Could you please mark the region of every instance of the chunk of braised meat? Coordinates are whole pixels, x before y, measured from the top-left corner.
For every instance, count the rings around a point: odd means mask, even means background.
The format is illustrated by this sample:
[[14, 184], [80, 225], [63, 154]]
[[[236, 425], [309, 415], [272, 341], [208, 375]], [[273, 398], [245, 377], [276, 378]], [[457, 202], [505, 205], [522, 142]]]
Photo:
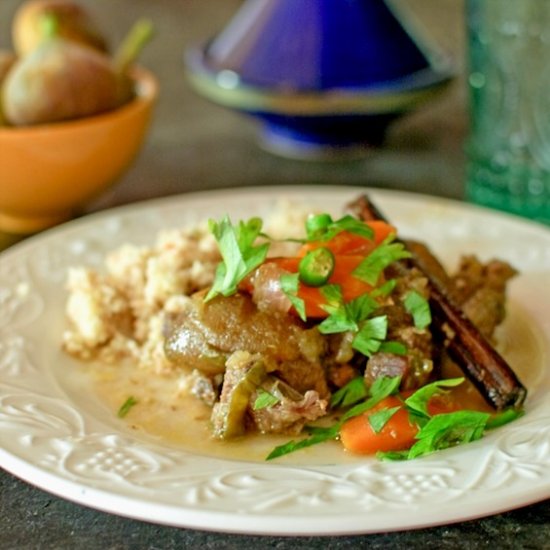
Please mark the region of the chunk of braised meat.
[[337, 363], [327, 364], [327, 377], [332, 386], [339, 388], [343, 387], [352, 380], [360, 376], [361, 370], [358, 368], [348, 363], [340, 364]]
[[484, 263], [474, 256], [470, 255], [462, 257], [457, 272], [451, 276], [451, 290], [453, 297], [465, 313], [487, 339], [492, 339], [496, 328], [505, 319], [506, 289], [508, 281], [516, 275], [517, 271], [507, 263], [499, 260], [494, 260]]
[[275, 374], [299, 392], [304, 393], [308, 390], [314, 390], [325, 398], [329, 393], [323, 361], [326, 350], [326, 342], [316, 328], [307, 328], [298, 318], [284, 314], [260, 311], [248, 295], [238, 293], [229, 297], [217, 297], [205, 303], [202, 294], [193, 295], [190, 307], [185, 312], [168, 319], [165, 328], [165, 354], [174, 364], [187, 368], [195, 368], [210, 377], [225, 371], [227, 358], [235, 351], [242, 350], [261, 355], [267, 371]]
[[210, 376], [206, 376], [196, 369], [195, 368], [186, 380], [186, 386], [189, 393], [200, 400], [208, 406], [212, 407], [218, 398], [220, 385], [223, 381], [222, 375]]
[[[250, 402], [250, 415], [255, 428], [261, 433], [284, 433], [292, 435], [299, 434], [307, 422], [311, 422], [325, 415], [327, 411], [328, 403], [327, 399], [322, 399], [316, 391], [310, 390], [303, 395], [296, 391], [287, 384], [276, 378], [269, 376], [252, 396]], [[276, 402], [264, 407], [255, 406], [256, 400], [261, 396], [261, 392], [267, 392]]]

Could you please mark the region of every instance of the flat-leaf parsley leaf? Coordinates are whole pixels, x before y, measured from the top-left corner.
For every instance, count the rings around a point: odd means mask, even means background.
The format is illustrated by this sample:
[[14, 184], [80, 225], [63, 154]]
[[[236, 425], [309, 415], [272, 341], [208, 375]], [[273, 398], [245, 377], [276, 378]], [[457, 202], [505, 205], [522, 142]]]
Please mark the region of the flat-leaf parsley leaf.
[[432, 320], [430, 308], [429, 304], [426, 298], [416, 291], [412, 290], [405, 295], [404, 302], [405, 309], [412, 315], [414, 324], [417, 329], [424, 329], [429, 326]]
[[207, 301], [218, 295], [228, 296], [235, 293], [240, 282], [257, 267], [265, 261], [269, 247], [269, 242], [254, 246], [255, 241], [261, 233], [262, 223], [261, 218], [251, 218], [246, 222], [240, 221], [237, 227], [233, 225], [227, 215], [219, 222], [209, 219], [209, 227], [217, 242], [223, 261], [218, 265], [213, 284], [205, 299]]
[[411, 257], [411, 253], [407, 251], [402, 243], [392, 243], [396, 236], [392, 234], [387, 238], [366, 257], [353, 272], [354, 276], [371, 285], [375, 286], [384, 270], [395, 261]]

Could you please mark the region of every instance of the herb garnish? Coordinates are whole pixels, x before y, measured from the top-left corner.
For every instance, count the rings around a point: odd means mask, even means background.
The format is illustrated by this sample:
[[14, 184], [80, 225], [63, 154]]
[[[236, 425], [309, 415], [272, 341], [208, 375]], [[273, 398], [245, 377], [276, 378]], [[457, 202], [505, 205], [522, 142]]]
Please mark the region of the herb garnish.
[[342, 416], [341, 421], [342, 423], [351, 418], [360, 415], [373, 407], [388, 396], [396, 394], [398, 392], [401, 381], [400, 375], [395, 377], [383, 377], [377, 378], [369, 389], [369, 397], [366, 401], [357, 404], [350, 409]]
[[320, 290], [328, 303], [322, 306], [329, 315], [318, 327], [320, 332], [324, 334], [345, 332], [349, 330], [354, 331], [359, 331], [359, 323], [366, 320], [380, 305], [369, 293], [365, 293], [358, 297], [345, 303], [340, 285], [326, 285]]
[[299, 273], [293, 274], [285, 274], [281, 275], [279, 280], [281, 289], [294, 307], [300, 318], [304, 321], [308, 318], [306, 317], [305, 304], [304, 300], [298, 296], [299, 284]]
[[386, 424], [401, 407], [397, 406], [395, 407], [382, 409], [368, 416], [368, 421], [371, 426], [373, 430], [376, 434], [380, 433]]
[[273, 406], [280, 402], [280, 399], [276, 396], [262, 388], [258, 388], [257, 396], [254, 402], [253, 407], [254, 410], [259, 410]]
[[397, 279], [389, 279], [379, 286], [372, 290], [370, 294], [373, 298], [386, 297], [390, 295], [393, 291], [397, 283]]
[[356, 277], [372, 286], [376, 285], [383, 271], [395, 261], [411, 257], [411, 254], [405, 248], [404, 244], [391, 242], [395, 239], [395, 233], [388, 237], [366, 257], [352, 273]]
[[424, 329], [430, 325], [432, 319], [429, 304], [427, 300], [421, 294], [414, 290], [411, 290], [405, 295], [404, 302], [405, 309], [412, 315], [415, 327], [419, 329]]
[[358, 377], [353, 379], [344, 386], [340, 388], [334, 393], [332, 394], [330, 404], [332, 408], [341, 407], [347, 407], [355, 404], [363, 399], [368, 395], [368, 391], [366, 387], [364, 377]]
[[124, 418], [134, 406], [138, 403], [137, 399], [133, 396], [129, 396], [126, 400], [121, 406], [117, 412], [117, 416], [120, 418]]
[[337, 285], [326, 285], [320, 289], [328, 302], [321, 307], [330, 315], [318, 325], [318, 330], [323, 334], [339, 333], [349, 331], [357, 333], [352, 342], [352, 347], [367, 357], [379, 351], [401, 355], [407, 354], [407, 347], [400, 342], [384, 341], [387, 334], [388, 323], [386, 315], [369, 318], [381, 305], [373, 298], [373, 292], [364, 294], [348, 302], [344, 302], [341, 287]]
[[219, 222], [209, 219], [209, 227], [217, 242], [223, 260], [217, 267], [213, 284], [205, 299], [207, 301], [218, 295], [228, 296], [236, 292], [239, 283], [257, 267], [263, 263], [267, 255], [269, 243], [265, 243], [255, 246], [255, 241], [261, 233], [262, 223], [261, 218], [251, 218], [246, 222], [240, 221], [237, 227], [233, 225], [227, 215]]
[[406, 345], [401, 342], [395, 341], [385, 341], [380, 344], [378, 351], [380, 352], [397, 355], [405, 355], [408, 353], [408, 349]]
[[382, 315], [368, 319], [362, 326], [352, 342], [352, 348], [369, 357], [378, 351], [387, 334], [388, 324], [388, 319], [386, 315]]
[[463, 383], [464, 379], [465, 378], [460, 377], [456, 378], [437, 380], [418, 389], [409, 397], [405, 401], [407, 408], [418, 415], [426, 417], [430, 416], [427, 408], [430, 400], [434, 395], [442, 393], [445, 388], [450, 388], [455, 387]]

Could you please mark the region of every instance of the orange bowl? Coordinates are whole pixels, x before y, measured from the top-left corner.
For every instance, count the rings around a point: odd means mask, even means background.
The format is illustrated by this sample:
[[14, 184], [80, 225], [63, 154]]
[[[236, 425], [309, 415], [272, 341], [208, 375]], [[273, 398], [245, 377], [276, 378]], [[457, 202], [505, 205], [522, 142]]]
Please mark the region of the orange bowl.
[[88, 201], [114, 183], [131, 164], [138, 153], [144, 140], [158, 93], [158, 83], [153, 74], [139, 67], [133, 74], [136, 86], [136, 97], [129, 103], [113, 111], [99, 115], [71, 121], [28, 127], [0, 127], [0, 230], [12, 233], [31, 233], [67, 220]]

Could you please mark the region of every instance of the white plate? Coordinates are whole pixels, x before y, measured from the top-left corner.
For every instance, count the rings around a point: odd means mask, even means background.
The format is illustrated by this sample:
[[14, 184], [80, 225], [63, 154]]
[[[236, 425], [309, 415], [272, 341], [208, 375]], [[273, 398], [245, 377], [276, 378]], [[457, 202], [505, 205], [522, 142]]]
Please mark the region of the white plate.
[[63, 285], [67, 267], [76, 264], [100, 265], [104, 253], [123, 242], [152, 243], [154, 232], [163, 227], [176, 227], [208, 217], [218, 217], [227, 211], [235, 219], [265, 213], [280, 196], [337, 213], [362, 190], [357, 188], [306, 187], [232, 190], [172, 197], [83, 218], [31, 239], [0, 255], [0, 462], [4, 469], [47, 491], [88, 506], [121, 515], [169, 525], [230, 532], [311, 535], [379, 532], [455, 522], [503, 511], [550, 497], [550, 314], [550, 232], [541, 226], [461, 204], [417, 195], [369, 190], [370, 194], [405, 236], [425, 239], [449, 263], [461, 252], [474, 252], [484, 259], [495, 256], [511, 261], [523, 271], [511, 284], [509, 325], [504, 338], [504, 353], [529, 348], [514, 364], [530, 391], [525, 417], [475, 443], [406, 463], [387, 463], [368, 458], [340, 464], [310, 464], [242, 462], [198, 455], [132, 432], [104, 408], [76, 372], [74, 361], [59, 351], [65, 295]]

